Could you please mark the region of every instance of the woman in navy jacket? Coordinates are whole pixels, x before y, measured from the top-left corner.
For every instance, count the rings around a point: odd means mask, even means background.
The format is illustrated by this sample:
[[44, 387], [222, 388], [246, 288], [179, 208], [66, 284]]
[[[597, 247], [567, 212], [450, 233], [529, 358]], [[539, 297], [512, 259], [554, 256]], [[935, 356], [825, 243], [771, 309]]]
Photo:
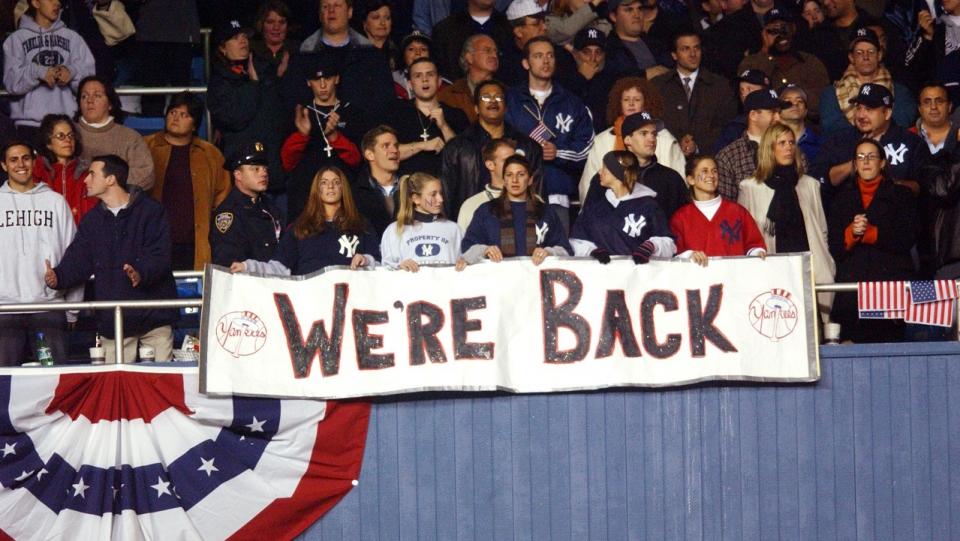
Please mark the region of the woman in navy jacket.
[[571, 243], [577, 256], [591, 256], [605, 264], [610, 262], [610, 255], [632, 255], [636, 264], [646, 264], [652, 256], [671, 258], [677, 251], [665, 214], [655, 199], [656, 192], [639, 182], [637, 157], [628, 151], [609, 151], [603, 158], [599, 178], [603, 192], [596, 197], [588, 197], [586, 204], [574, 225], [571, 235]]
[[499, 263], [504, 257], [530, 256], [535, 264], [539, 265], [549, 255], [568, 255], [572, 252], [562, 224], [553, 209], [536, 196], [529, 164], [523, 157], [515, 155], [505, 159], [503, 167], [504, 189], [499, 197], [480, 206], [477, 210], [467, 230], [462, 245], [463, 258], [470, 264], [480, 262], [484, 257]]
[[306, 207], [299, 217], [286, 231], [280, 241], [275, 259], [265, 262], [249, 259], [231, 264], [231, 272], [254, 272], [263, 274], [292, 275], [306, 275], [332, 265], [349, 266], [353, 269], [374, 265], [379, 254], [378, 243], [357, 210], [344, 172], [335, 166], [324, 166], [314, 177]]

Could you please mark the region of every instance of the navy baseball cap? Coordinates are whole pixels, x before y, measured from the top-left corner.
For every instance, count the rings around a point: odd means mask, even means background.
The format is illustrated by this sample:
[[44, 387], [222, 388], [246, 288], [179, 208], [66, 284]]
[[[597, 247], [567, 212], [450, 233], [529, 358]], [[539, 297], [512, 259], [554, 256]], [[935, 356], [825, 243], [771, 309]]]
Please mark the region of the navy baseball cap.
[[888, 107], [892, 107], [893, 99], [891, 92], [885, 87], [881, 85], [873, 83], [867, 83], [862, 85], [857, 95], [848, 102], [852, 104], [859, 104], [869, 108]]

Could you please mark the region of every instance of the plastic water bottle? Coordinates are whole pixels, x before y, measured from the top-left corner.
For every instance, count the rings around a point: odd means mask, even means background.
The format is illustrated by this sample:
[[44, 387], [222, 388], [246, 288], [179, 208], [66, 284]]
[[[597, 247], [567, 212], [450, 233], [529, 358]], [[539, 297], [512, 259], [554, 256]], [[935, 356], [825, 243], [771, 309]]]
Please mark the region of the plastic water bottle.
[[44, 333], [38, 331], [37, 335], [36, 352], [36, 360], [43, 366], [53, 366], [55, 362], [51, 349], [45, 339]]

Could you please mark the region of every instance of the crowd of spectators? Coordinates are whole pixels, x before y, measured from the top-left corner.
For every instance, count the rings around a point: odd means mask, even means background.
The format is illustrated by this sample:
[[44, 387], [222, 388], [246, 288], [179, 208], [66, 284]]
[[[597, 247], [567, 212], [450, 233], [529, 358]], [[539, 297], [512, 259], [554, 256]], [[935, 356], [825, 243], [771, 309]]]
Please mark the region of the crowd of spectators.
[[[337, 263], [357, 267], [381, 264], [412, 271], [427, 263], [468, 264], [526, 254], [536, 263], [555, 255], [591, 256], [604, 264], [613, 255], [629, 255], [640, 264], [654, 257], [679, 257], [705, 266], [710, 256], [810, 252], [817, 282], [960, 277], [960, 113], [960, 0], [931, 0], [909, 4], [893, 0], [464, 0], [4, 0], [3, 87], [10, 95], [0, 103], [0, 139], [6, 183], [0, 189], [1, 237], [17, 259], [3, 258], [0, 303], [75, 299], [88, 277], [87, 299], [172, 298], [172, 272], [218, 264], [240, 271], [303, 275]], [[896, 323], [860, 321], [852, 293], [818, 297], [820, 320], [840, 322], [844, 340], [873, 341], [922, 337], [925, 331]], [[42, 330], [62, 355], [64, 327], [75, 315], [53, 312], [24, 318], [0, 315], [0, 364], [13, 364], [33, 331]], [[116, 87], [188, 85], [201, 41], [201, 27], [212, 27], [207, 95], [184, 93], [120, 101]], [[129, 317], [132, 336], [164, 353], [175, 313], [158, 311]], [[129, 115], [163, 118], [163, 130], [143, 135], [123, 123]], [[198, 136], [206, 109], [211, 115], [211, 142]], [[734, 234], [724, 229], [728, 219], [749, 222]], [[112, 325], [101, 321], [100, 333], [112, 338]]]

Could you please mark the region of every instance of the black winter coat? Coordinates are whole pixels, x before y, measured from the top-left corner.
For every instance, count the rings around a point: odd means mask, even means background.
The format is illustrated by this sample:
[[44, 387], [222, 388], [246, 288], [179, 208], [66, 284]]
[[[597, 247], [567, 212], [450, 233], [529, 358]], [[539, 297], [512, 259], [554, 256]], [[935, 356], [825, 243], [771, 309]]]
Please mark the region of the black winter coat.
[[[136, 187], [131, 187], [129, 205], [115, 216], [102, 202], [85, 215], [79, 226], [77, 235], [68, 247], [59, 265], [54, 269], [57, 275], [58, 289], [69, 289], [85, 283], [90, 276], [94, 275], [95, 300], [150, 300], [175, 299], [177, 295], [172, 271], [170, 226], [163, 206]], [[124, 335], [142, 334], [158, 327], [171, 324], [178, 319], [177, 309], [155, 309], [133, 310], [123, 310]], [[109, 338], [114, 338], [113, 311], [99, 309], [96, 313], [100, 333]], [[140, 274], [140, 282], [135, 288], [123, 268], [126, 263], [130, 265]]]
[[394, 213], [388, 212], [383, 193], [371, 176], [368, 166], [363, 166], [355, 181], [351, 186], [352, 194], [358, 211], [368, 223], [378, 239], [380, 239], [384, 231], [395, 219], [396, 210], [399, 209], [399, 188], [392, 193]]
[[207, 102], [213, 125], [221, 133], [222, 139], [220, 145], [224, 155], [229, 160], [242, 144], [260, 142], [265, 146], [269, 161], [269, 189], [272, 194], [285, 190], [285, 174], [281, 166], [280, 151], [285, 138], [291, 132], [292, 112], [285, 107], [275, 70], [270, 68], [270, 64], [260, 59], [255, 59], [255, 67], [260, 81], [252, 81], [247, 74], [237, 74], [221, 62], [214, 63], [211, 72]]
[[[477, 122], [468, 127], [445, 146], [442, 152], [441, 179], [443, 186], [444, 203], [446, 215], [450, 220], [455, 220], [461, 206], [466, 199], [483, 190], [489, 180], [489, 173], [483, 164], [482, 149], [492, 138]], [[540, 146], [524, 134], [517, 131], [508, 124], [505, 124], [504, 137], [514, 140], [518, 145], [518, 150], [522, 150], [532, 169], [534, 181], [543, 184], [542, 150]]]
[[[828, 221], [828, 245], [837, 267], [835, 280], [839, 283], [865, 281], [908, 280], [913, 277], [914, 269], [910, 252], [916, 238], [914, 232], [916, 200], [908, 189], [895, 183], [889, 179], [882, 180], [868, 208], [864, 210], [859, 183], [854, 179], [843, 183], [833, 199]], [[853, 222], [854, 216], [865, 213], [869, 224], [878, 227], [877, 240], [874, 244], [857, 243], [848, 251], [845, 246], [844, 236], [847, 226]], [[857, 305], [856, 294], [837, 294], [833, 307], [833, 315], [840, 317], [856, 317]]]
[[[945, 147], [935, 155], [931, 156], [926, 151], [921, 168], [921, 176], [929, 187], [929, 199], [934, 210], [933, 223], [933, 238], [936, 268], [960, 261], [960, 146], [955, 137], [949, 136]], [[956, 132], [956, 126], [952, 126], [952, 134]]]

